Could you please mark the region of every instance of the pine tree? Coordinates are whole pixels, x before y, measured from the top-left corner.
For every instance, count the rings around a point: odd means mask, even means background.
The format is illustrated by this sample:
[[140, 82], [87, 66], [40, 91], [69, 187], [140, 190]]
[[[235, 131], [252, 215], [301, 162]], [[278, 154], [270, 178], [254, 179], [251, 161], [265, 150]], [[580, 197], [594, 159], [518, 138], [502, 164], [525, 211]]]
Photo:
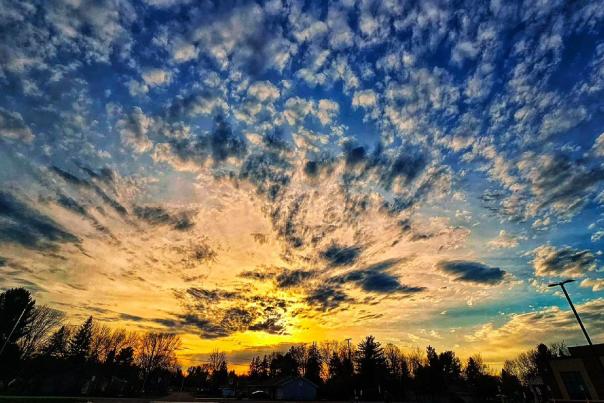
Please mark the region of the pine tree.
[[73, 337], [70, 342], [69, 349], [69, 353], [70, 357], [80, 360], [85, 360], [88, 356], [90, 352], [90, 348], [92, 336], [93, 326], [93, 319], [91, 315], [80, 327], [77, 331]]
[[376, 341], [373, 336], [368, 336], [359, 344], [355, 356], [356, 366], [358, 373], [360, 384], [364, 391], [363, 398], [374, 398], [379, 396], [385, 378], [387, 374], [387, 368], [383, 350], [380, 343]]
[[321, 355], [315, 343], [314, 343], [308, 348], [307, 356], [304, 367], [304, 376], [313, 382], [318, 385], [322, 382], [321, 377], [322, 360]]
[[43, 351], [44, 355], [51, 356], [57, 358], [64, 358], [68, 355], [69, 345], [69, 337], [70, 335], [68, 330], [65, 326], [61, 326], [50, 338], [48, 342]]

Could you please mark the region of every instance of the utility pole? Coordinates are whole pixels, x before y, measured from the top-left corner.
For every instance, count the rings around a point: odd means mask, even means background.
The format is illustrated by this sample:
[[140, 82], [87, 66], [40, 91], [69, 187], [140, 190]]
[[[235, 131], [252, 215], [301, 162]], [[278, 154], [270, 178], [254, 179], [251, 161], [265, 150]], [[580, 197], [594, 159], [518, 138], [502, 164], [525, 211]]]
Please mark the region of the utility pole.
[[347, 343], [348, 349], [348, 359], [351, 360], [351, 340], [353, 339], [349, 338], [346, 338], [348, 339], [345, 339]]

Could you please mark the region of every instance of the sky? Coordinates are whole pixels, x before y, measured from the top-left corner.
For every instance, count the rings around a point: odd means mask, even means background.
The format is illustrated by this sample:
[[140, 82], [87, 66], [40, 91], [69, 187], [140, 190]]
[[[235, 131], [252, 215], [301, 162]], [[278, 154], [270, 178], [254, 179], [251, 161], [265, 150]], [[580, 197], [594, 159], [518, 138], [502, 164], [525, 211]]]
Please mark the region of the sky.
[[604, 9], [599, 1], [311, 1], [285, 0], [255, 1], [95, 0], [18, 1], [0, 0], [0, 290], [26, 286], [39, 302], [64, 311], [73, 325], [91, 314], [102, 323], [144, 331], [171, 331], [183, 336], [182, 363], [199, 363], [214, 349], [225, 350], [233, 364], [243, 369], [250, 357], [297, 343], [352, 338], [354, 344], [368, 334], [406, 349], [422, 348], [453, 349], [462, 357], [478, 352], [493, 367], [540, 342], [585, 343], [562, 293], [546, 285], [569, 277], [577, 281], [567, 286], [594, 341], [604, 342]]

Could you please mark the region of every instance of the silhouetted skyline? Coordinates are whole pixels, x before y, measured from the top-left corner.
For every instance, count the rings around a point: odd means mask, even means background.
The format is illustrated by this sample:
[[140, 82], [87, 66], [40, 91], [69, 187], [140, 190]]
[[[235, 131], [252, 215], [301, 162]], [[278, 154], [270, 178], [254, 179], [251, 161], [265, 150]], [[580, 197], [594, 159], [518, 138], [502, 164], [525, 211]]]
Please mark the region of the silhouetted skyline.
[[243, 372], [252, 358], [305, 343], [352, 339], [355, 346], [370, 333], [384, 345], [391, 343], [407, 352], [430, 345], [438, 351], [453, 351], [464, 360], [478, 351], [487, 365], [500, 369], [505, 360], [542, 343], [582, 344], [582, 335], [561, 293], [546, 284], [573, 277], [569, 290], [593, 340], [604, 341], [602, 254], [604, 238], [604, 16], [600, 2], [440, 1], [224, 1], [122, 0], [45, 2], [0, 0], [0, 267], [0, 292], [16, 287], [28, 288], [40, 304], [63, 313], [66, 323], [82, 323], [91, 315], [100, 323], [144, 333], [176, 333], [183, 342], [177, 358], [187, 366], [205, 361], [215, 348], [228, 354], [231, 367]]

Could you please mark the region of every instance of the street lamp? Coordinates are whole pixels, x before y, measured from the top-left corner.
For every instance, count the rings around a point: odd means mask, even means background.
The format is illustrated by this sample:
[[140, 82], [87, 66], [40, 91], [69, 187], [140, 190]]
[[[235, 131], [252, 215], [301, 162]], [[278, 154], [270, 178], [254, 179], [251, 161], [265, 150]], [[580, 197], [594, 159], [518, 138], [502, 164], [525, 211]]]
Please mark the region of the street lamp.
[[589, 345], [594, 346], [583, 324], [577, 311], [576, 310], [564, 285], [571, 282], [576, 281], [572, 279], [568, 279], [561, 282], [549, 284], [548, 287], [553, 287], [560, 286], [562, 289], [571, 308], [576, 318]]

